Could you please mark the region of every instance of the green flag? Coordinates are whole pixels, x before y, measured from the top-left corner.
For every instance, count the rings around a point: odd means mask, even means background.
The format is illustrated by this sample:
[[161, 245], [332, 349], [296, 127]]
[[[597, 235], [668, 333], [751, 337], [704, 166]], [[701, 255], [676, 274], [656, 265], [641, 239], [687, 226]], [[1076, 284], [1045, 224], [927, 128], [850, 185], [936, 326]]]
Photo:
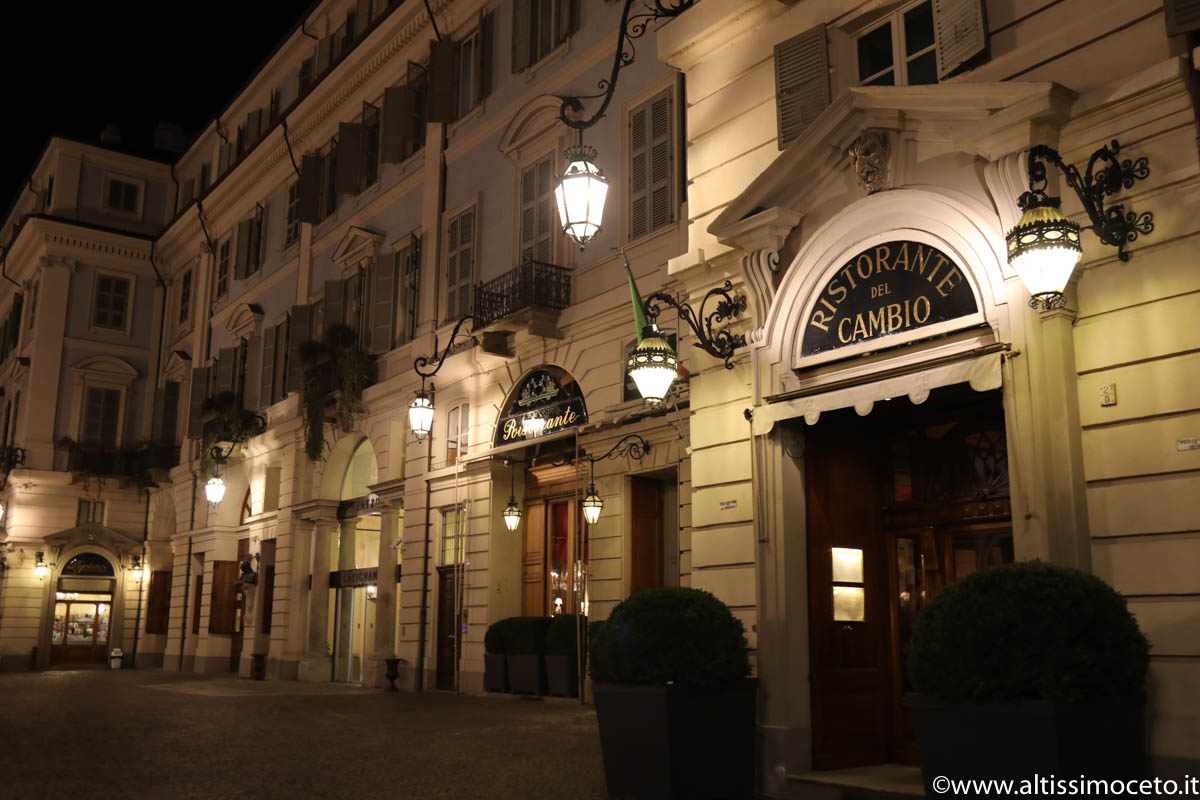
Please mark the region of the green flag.
[[632, 270], [627, 258], [623, 253], [624, 263], [628, 276], [634, 312], [635, 324], [637, 327], [637, 341], [639, 345], [642, 341], [643, 337], [643, 330], [648, 324], [646, 318], [642, 299], [637, 289]]

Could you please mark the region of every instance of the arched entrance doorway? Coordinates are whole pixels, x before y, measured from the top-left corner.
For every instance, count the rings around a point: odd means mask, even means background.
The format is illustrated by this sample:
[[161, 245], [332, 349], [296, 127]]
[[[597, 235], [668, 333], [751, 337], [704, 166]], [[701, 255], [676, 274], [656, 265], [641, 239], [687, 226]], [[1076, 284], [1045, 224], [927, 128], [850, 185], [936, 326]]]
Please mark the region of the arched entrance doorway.
[[338, 536], [330, 542], [330, 563], [333, 567], [330, 577], [328, 643], [333, 660], [332, 679], [337, 682], [362, 683], [363, 667], [375, 638], [377, 581], [383, 578], [378, 572], [379, 556], [380, 517], [376, 507], [376, 499], [369, 487], [378, 481], [377, 456], [368, 439], [362, 438], [350, 456], [339, 493]]
[[64, 566], [57, 581], [51, 627], [51, 665], [84, 665], [104, 662], [109, 640], [115, 573], [112, 563], [99, 553], [85, 552], [72, 557]]

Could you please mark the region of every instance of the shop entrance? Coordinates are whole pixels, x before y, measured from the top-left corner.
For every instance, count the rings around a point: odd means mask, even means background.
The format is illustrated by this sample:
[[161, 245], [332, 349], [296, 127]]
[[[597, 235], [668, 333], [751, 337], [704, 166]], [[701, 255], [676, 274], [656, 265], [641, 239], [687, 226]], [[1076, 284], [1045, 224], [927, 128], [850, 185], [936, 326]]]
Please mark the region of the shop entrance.
[[903, 701], [911, 689], [906, 670], [907, 650], [918, 615], [943, 586], [977, 569], [1013, 560], [1006, 440], [1000, 391], [976, 393], [963, 386], [937, 390], [919, 407], [904, 398], [888, 402], [864, 419], [851, 410], [824, 415], [818, 424], [805, 430], [805, 468], [808, 509], [808, 545], [814, 769], [829, 769], [888, 762], [916, 763], [918, 757], [911, 717]]
[[76, 555], [65, 564], [56, 585], [54, 613], [51, 624], [50, 663], [55, 666], [72, 665], [102, 664], [106, 662], [109, 641], [115, 571], [110, 561], [100, 554], [88, 552]]

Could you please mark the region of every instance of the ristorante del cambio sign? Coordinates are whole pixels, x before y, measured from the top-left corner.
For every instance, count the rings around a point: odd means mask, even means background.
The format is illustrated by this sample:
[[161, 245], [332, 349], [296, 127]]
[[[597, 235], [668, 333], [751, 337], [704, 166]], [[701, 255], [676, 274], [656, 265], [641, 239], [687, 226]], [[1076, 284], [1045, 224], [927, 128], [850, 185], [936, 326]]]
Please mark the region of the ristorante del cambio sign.
[[930, 326], [976, 313], [977, 306], [973, 293], [961, 269], [945, 254], [927, 244], [910, 241], [890, 241], [864, 250], [846, 262], [822, 287], [806, 321], [801, 355], [813, 355]]

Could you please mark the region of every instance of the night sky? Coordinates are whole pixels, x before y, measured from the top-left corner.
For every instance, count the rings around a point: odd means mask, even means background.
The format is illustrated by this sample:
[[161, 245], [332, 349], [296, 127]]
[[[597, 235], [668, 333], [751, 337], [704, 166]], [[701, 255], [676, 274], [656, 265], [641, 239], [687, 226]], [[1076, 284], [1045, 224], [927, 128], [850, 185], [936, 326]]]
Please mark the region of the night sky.
[[128, 0], [112, 3], [57, 3], [37, 1], [7, 5], [2, 17], [7, 43], [0, 53], [5, 88], [3, 105], [5, 154], [0, 170], [0, 201], [6, 214], [50, 136], [58, 134], [95, 142], [108, 122], [121, 127], [122, 144], [148, 148], [159, 120], [182, 125], [188, 141], [228, 104], [314, 2], [310, 0], [207, 0], [179, 5]]

